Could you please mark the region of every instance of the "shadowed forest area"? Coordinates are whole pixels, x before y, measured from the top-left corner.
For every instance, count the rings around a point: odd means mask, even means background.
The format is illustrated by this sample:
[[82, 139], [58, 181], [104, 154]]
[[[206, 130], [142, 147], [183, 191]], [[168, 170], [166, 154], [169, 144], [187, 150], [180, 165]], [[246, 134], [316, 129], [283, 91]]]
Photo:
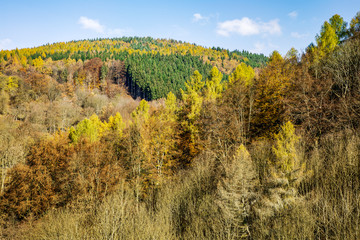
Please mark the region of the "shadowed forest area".
[[0, 51], [0, 234], [3, 239], [360, 239], [360, 11], [348, 25], [341, 16], [335, 15], [324, 23], [316, 40], [301, 54], [292, 48], [284, 57], [274, 50], [270, 57], [237, 50], [232, 52], [218, 48], [208, 48], [173, 40], [142, 38], [99, 39], [50, 44], [35, 48]]

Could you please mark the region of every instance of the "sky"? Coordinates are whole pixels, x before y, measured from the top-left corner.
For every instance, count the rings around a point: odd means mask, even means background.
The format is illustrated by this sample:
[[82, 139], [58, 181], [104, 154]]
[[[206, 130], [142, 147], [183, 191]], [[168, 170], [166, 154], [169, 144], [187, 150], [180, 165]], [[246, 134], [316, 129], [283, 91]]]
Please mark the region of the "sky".
[[336, 13], [342, 16], [346, 22], [350, 22], [360, 9], [360, 0], [310, 0], [297, 1], [293, 0], [272, 1], [258, 0], [247, 1], [237, 0], [183, 0], [179, 1], [149, 0], [87, 0], [65, 0], [59, 1], [45, 0], [0, 0], [1, 17], [0, 26], [0, 50], [40, 46], [49, 43], [86, 39], [129, 36], [134, 36], [172, 39], [184, 41], [207, 47], [219, 47], [231, 50], [245, 50], [255, 53], [262, 53], [268, 56], [274, 49], [284, 55], [292, 46], [302, 53], [311, 42], [315, 42], [315, 36], [319, 33], [323, 23]]

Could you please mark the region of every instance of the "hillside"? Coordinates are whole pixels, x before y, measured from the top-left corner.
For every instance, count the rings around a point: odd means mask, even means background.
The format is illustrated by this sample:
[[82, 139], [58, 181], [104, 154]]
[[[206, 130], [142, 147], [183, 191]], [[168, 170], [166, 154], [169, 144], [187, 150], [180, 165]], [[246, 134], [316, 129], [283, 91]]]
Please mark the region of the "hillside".
[[[346, 239], [360, 239], [360, 12], [352, 19], [349, 29], [340, 15], [335, 15], [323, 24], [314, 42], [301, 55], [292, 47], [284, 57], [275, 50], [267, 60], [261, 55], [206, 48], [170, 40], [156, 40], [149, 38], [137, 38], [109, 39], [60, 43], [34, 48], [1, 52], [0, 75], [0, 234], [2, 239]], [[255, 70], [250, 64], [261, 64]]]
[[[28, 49], [18, 49], [11, 51], [0, 51], [0, 65], [3, 71], [17, 71], [13, 68], [25, 70], [33, 67], [38, 72], [50, 76], [59, 82], [71, 82], [76, 85], [89, 85], [93, 88], [108, 83], [125, 83], [130, 93], [134, 98], [139, 97], [151, 100], [163, 98], [171, 91], [179, 96], [180, 89], [185, 89], [185, 82], [196, 69], [206, 77], [213, 65], [225, 74], [224, 78], [233, 71], [239, 63], [244, 62], [253, 67], [260, 67], [265, 65], [268, 58], [261, 54], [253, 54], [246, 51], [230, 51], [219, 48], [206, 48], [192, 44], [172, 40], [132, 37], [88, 40], [49, 44], [39, 47]], [[97, 57], [102, 60], [96, 62]]]

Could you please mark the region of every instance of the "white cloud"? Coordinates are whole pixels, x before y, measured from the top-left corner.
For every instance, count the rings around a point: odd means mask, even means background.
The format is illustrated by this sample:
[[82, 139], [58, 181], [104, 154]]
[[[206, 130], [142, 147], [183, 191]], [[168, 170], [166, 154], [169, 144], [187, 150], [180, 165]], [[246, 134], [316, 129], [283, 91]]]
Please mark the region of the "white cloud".
[[256, 21], [246, 17], [241, 18], [243, 19], [236, 19], [218, 23], [217, 29], [216, 32], [220, 35], [224, 36], [228, 36], [232, 33], [235, 33], [244, 36], [256, 35], [261, 34], [281, 34], [281, 28], [279, 24], [279, 20], [277, 19], [272, 20], [268, 22], [266, 22]]
[[99, 33], [103, 33], [105, 29], [105, 27], [104, 26], [100, 24], [98, 20], [94, 20], [83, 16], [81, 16], [78, 22], [84, 29], [88, 29], [93, 30]]
[[193, 13], [193, 22], [197, 22], [203, 25], [207, 23], [209, 21], [209, 17], [203, 16], [199, 13], [195, 13], [194, 15]]
[[298, 15], [297, 11], [293, 11], [289, 13], [288, 16], [294, 19], [298, 16]]
[[123, 36], [128, 34], [133, 31], [130, 29], [126, 29], [114, 28], [114, 29], [106, 27], [105, 25], [101, 25], [98, 20], [94, 20], [83, 16], [79, 18], [78, 24], [79, 24], [85, 29], [93, 30], [94, 31], [103, 35], [116, 36]]
[[196, 22], [204, 19], [204, 17], [199, 13], [195, 13], [193, 16], [193, 21]]
[[0, 42], [0, 50], [3, 49], [7, 49], [8, 47], [12, 42], [12, 40], [8, 38], [4, 39], [1, 39]]
[[291, 37], [300, 39], [303, 38], [307, 37], [309, 35], [307, 34], [301, 34], [297, 32], [291, 32]]
[[278, 22], [280, 21], [277, 18], [266, 23], [261, 23], [262, 25], [261, 27], [263, 32], [266, 33], [268, 33], [272, 35], [275, 34], [281, 34], [281, 28]]

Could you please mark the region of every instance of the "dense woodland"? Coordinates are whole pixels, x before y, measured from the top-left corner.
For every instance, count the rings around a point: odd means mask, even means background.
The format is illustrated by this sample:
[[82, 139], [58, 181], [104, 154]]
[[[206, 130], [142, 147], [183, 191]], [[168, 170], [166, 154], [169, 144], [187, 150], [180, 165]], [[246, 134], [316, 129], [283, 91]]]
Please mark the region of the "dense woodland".
[[180, 42], [173, 40], [132, 37], [124, 37], [124, 38], [104, 39], [58, 43], [30, 49], [18, 49], [11, 51], [0, 51], [0, 67], [9, 75], [16, 73], [19, 69], [25, 71], [31, 68], [42, 74], [49, 75], [59, 83], [70, 82], [74, 85], [85, 85], [92, 88], [104, 87], [105, 83], [119, 83], [126, 79], [126, 85], [134, 98], [139, 97], [149, 100], [164, 98], [170, 90], [180, 98], [180, 90], [185, 88], [184, 84], [194, 71], [198, 70], [201, 74], [208, 74], [212, 66], [217, 66], [219, 70], [225, 73], [224, 78], [234, 70], [239, 63], [244, 62], [253, 67], [260, 67], [265, 65], [268, 59], [262, 54], [253, 54], [246, 51], [241, 52], [237, 50], [232, 52], [219, 48], [206, 48], [192, 44]]
[[229, 51], [218, 48], [206, 48], [178, 41], [141, 38], [99, 39], [50, 44], [41, 47], [0, 52], [0, 234], [3, 239], [360, 239], [360, 11], [348, 25], [341, 16], [335, 15], [324, 23], [314, 42], [301, 55], [293, 48], [283, 57], [275, 50], [269, 58], [244, 51]]

